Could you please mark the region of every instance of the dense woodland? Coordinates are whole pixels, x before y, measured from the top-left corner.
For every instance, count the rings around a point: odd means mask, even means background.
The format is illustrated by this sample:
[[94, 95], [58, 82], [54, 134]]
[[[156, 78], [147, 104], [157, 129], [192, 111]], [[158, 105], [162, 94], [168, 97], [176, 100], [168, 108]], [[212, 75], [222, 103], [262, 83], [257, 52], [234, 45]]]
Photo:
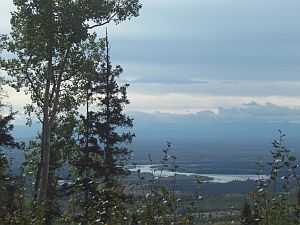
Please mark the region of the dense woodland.
[[[138, 0], [42, 0], [13, 0], [17, 10], [12, 12], [11, 25], [11, 34], [1, 34], [0, 48], [2, 52], [10, 53], [13, 57], [1, 57], [1, 69], [7, 72], [7, 76], [1, 78], [0, 121], [0, 224], [138, 224], [236, 224], [269, 225], [300, 224], [300, 181], [298, 176], [296, 159], [288, 148], [284, 147], [284, 136], [281, 132], [278, 140], [273, 143], [274, 151], [271, 152], [273, 159], [268, 165], [264, 165], [258, 160], [257, 165], [259, 178], [256, 189], [251, 192], [240, 213], [228, 213], [221, 221], [213, 221], [211, 216], [199, 217], [193, 198], [188, 204], [176, 189], [177, 175], [176, 157], [172, 155], [172, 145], [168, 142], [162, 156], [160, 169], [153, 167], [153, 173], [147, 177], [139, 171], [135, 174], [137, 182], [128, 182], [129, 171], [127, 165], [133, 151], [129, 147], [135, 136], [130, 131], [134, 121], [124, 113], [124, 109], [129, 103], [127, 96], [127, 84], [118, 84], [118, 78], [122, 73], [121, 66], [113, 67], [110, 57], [110, 47], [108, 35], [101, 37], [94, 30], [109, 23], [118, 23], [138, 16], [141, 5]], [[28, 127], [37, 121], [41, 124], [41, 129], [36, 138], [28, 143], [16, 143], [11, 134], [15, 112], [5, 100], [6, 96], [3, 85], [9, 85], [19, 91], [24, 91], [31, 99], [31, 103], [25, 106]], [[25, 160], [21, 174], [14, 174], [10, 169], [10, 159], [6, 157], [4, 150], [8, 148], [24, 152]], [[174, 176], [166, 183], [161, 176], [155, 176], [155, 170], [162, 171], [167, 168], [174, 172]], [[270, 166], [270, 179], [264, 179], [261, 170], [263, 166]], [[61, 174], [62, 169], [68, 172], [68, 180], [62, 179]], [[297, 196], [297, 201], [291, 200], [291, 196]], [[148, 163], [152, 163], [151, 155]]]

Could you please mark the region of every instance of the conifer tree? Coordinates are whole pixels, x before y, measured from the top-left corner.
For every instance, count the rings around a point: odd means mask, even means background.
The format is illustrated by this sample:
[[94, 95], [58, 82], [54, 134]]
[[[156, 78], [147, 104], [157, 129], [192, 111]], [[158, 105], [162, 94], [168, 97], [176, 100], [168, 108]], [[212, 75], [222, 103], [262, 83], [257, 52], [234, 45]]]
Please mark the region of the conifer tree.
[[6, 113], [4, 109], [8, 107], [3, 103], [4, 93], [1, 83], [3, 79], [0, 76], [0, 194], [0, 224], [6, 223], [9, 216], [13, 214], [16, 209], [15, 204], [15, 187], [13, 174], [10, 171], [10, 163], [4, 151], [4, 148], [14, 148], [18, 147], [18, 146], [11, 134], [13, 127], [11, 123], [14, 119], [14, 114], [10, 109]]
[[11, 23], [12, 27], [11, 40], [6, 36], [1, 37], [2, 45], [5, 49], [17, 57], [16, 58], [7, 60], [2, 64], [5, 68], [9, 75], [15, 78], [12, 86], [17, 89], [24, 88], [27, 94], [29, 93], [33, 104], [27, 108], [30, 113], [36, 113], [42, 125], [40, 148], [40, 159], [38, 170], [36, 174], [37, 194], [38, 204], [41, 211], [41, 218], [43, 218], [45, 204], [49, 198], [48, 194], [51, 155], [54, 151], [51, 138], [53, 134], [55, 122], [60, 115], [68, 110], [72, 102], [71, 108], [78, 106], [77, 97], [70, 95], [71, 90], [74, 90], [74, 75], [79, 73], [70, 70], [72, 52], [76, 51], [79, 44], [87, 39], [90, 30], [113, 21], [117, 23], [138, 15], [139, 10], [141, 6], [138, 0], [59, 0], [13, 0], [17, 10], [12, 13]]
[[124, 204], [129, 197], [124, 194], [123, 185], [119, 179], [124, 176], [130, 173], [125, 167], [126, 158], [130, 156], [130, 150], [126, 149], [126, 144], [131, 142], [135, 135], [125, 130], [132, 127], [132, 119], [124, 114], [123, 109], [129, 102], [127, 98], [127, 84], [121, 86], [117, 83], [117, 79], [122, 72], [122, 68], [118, 66], [113, 70], [110, 60], [108, 39], [106, 35], [105, 40], [96, 41], [96, 36], [91, 36], [88, 44], [84, 46], [88, 56], [84, 64], [85, 70], [83, 73], [88, 73], [83, 76], [90, 79], [80, 80], [80, 86], [85, 90], [84, 94], [85, 102], [85, 113], [81, 115], [77, 130], [79, 138], [77, 148], [72, 156], [71, 162], [73, 169], [74, 182], [69, 189], [71, 194], [76, 192], [80, 194], [76, 201], [81, 207], [75, 217], [76, 222], [86, 223], [94, 221], [111, 224], [124, 224], [125, 211]]
[[114, 69], [112, 69], [109, 53], [109, 47], [108, 38], [106, 32], [105, 49], [106, 53], [105, 62], [101, 65], [101, 69], [98, 80], [99, 84], [96, 86], [95, 91], [98, 95], [97, 100], [99, 111], [95, 113], [95, 120], [96, 134], [103, 150], [103, 165], [104, 169], [103, 178], [103, 186], [104, 190], [103, 195], [103, 199], [105, 203], [104, 208], [103, 221], [107, 223], [111, 223], [111, 215], [116, 212], [115, 208], [120, 211], [117, 207], [122, 205], [121, 203], [125, 201], [126, 197], [123, 192], [118, 178], [124, 176], [128, 175], [128, 171], [124, 166], [125, 161], [130, 154], [130, 150], [125, 147], [123, 143], [131, 143], [134, 134], [122, 130], [122, 129], [131, 128], [133, 120], [124, 114], [123, 109], [130, 102], [127, 98], [127, 91], [128, 83], [122, 86], [118, 86], [117, 79], [122, 72], [122, 68], [118, 66]]

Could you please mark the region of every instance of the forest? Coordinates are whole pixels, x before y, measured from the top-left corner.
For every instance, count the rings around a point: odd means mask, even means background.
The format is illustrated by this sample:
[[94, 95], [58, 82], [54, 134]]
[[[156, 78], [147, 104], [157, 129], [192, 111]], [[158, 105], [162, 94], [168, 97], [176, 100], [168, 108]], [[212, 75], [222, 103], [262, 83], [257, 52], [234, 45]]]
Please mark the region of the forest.
[[[142, 173], [140, 169], [129, 171], [129, 163], [135, 168], [139, 166], [130, 160], [135, 150], [130, 148], [135, 136], [131, 129], [134, 125], [134, 120], [123, 111], [130, 102], [126, 92], [130, 84], [118, 82], [123, 70], [121, 66], [113, 66], [110, 50], [109, 33], [105, 25], [112, 23], [118, 24], [138, 17], [142, 4], [136, 0], [14, 0], [15, 11], [11, 13], [11, 33], [0, 35], [1, 70], [5, 72], [0, 81], [0, 221], [4, 225], [80, 224], [125, 225], [211, 224], [274, 225], [300, 225], [300, 178], [297, 172], [298, 168], [297, 160], [291, 149], [285, 146], [285, 134], [280, 130], [278, 139], [273, 142], [273, 149], [270, 153], [270, 161], [266, 164], [259, 159], [256, 161], [258, 181], [248, 181], [256, 187], [245, 196], [233, 194], [219, 197], [213, 195], [204, 199], [200, 196], [193, 196], [187, 185], [184, 189], [177, 188], [180, 183], [185, 184], [187, 178], [178, 175], [177, 157], [172, 150], [172, 142], [166, 142], [158, 167], [150, 155], [145, 159], [149, 162], [151, 173]], [[31, 103], [24, 106], [28, 126], [39, 122], [40, 129], [35, 139], [25, 142], [16, 141], [12, 133], [16, 112], [10, 103], [6, 101], [8, 94], [5, 90], [5, 86], [10, 86], [18, 92], [23, 92], [30, 97]], [[12, 171], [11, 160], [7, 155], [7, 151], [19, 151], [26, 158], [18, 174]], [[194, 183], [201, 188], [207, 185], [201, 177], [196, 177]], [[106, 30], [104, 38], [95, 31], [96, 28]], [[167, 178], [163, 176], [165, 170], [171, 171], [174, 175]], [[269, 171], [266, 179], [265, 168]], [[222, 186], [213, 186], [217, 189]]]

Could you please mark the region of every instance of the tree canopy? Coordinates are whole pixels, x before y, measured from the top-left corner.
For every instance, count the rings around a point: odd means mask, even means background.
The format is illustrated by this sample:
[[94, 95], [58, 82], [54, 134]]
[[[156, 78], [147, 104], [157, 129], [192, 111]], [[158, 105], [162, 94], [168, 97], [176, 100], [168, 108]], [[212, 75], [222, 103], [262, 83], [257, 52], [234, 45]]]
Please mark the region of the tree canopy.
[[48, 0], [14, 0], [16, 11], [12, 12], [11, 25], [12, 30], [11, 37], [7, 36], [2, 36], [1, 40], [3, 48], [17, 57], [3, 61], [2, 65], [13, 79], [11, 85], [18, 90], [22, 88], [30, 95], [33, 104], [28, 105], [26, 108], [29, 114], [35, 114], [42, 124], [39, 168], [36, 177], [39, 204], [43, 206], [48, 197], [47, 194], [51, 154], [52, 151], [51, 136], [53, 132], [53, 126], [58, 115], [68, 111], [69, 109], [78, 107], [80, 104], [77, 100], [80, 93], [75, 91], [76, 84], [76, 80], [82, 79], [80, 59], [85, 56], [84, 53], [79, 53], [78, 50], [80, 44], [88, 39], [90, 30], [96, 27], [102, 26], [112, 21], [116, 23], [138, 16], [141, 5], [138, 0]]

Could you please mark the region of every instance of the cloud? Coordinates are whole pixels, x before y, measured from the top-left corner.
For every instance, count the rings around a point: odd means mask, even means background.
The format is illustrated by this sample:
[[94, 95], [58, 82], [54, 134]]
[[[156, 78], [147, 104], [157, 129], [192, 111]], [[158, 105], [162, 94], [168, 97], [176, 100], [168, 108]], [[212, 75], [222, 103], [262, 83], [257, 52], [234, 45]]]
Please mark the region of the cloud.
[[233, 107], [229, 108], [219, 107], [218, 114], [217, 118], [227, 121], [238, 121], [242, 120], [247, 121], [254, 121], [275, 122], [300, 122], [300, 107], [294, 108], [288, 108], [290, 107], [276, 105], [269, 102], [267, 102], [264, 104], [259, 104], [253, 101], [252, 102], [244, 104], [240, 107]]
[[[230, 0], [190, 0], [186, 1], [178, 0], [142, 0], [143, 6], [139, 17], [122, 23], [118, 25], [109, 24], [109, 35], [111, 46], [111, 58], [113, 64], [119, 64], [125, 69], [121, 81], [131, 83], [128, 93], [131, 101], [130, 110], [137, 110], [151, 112], [158, 111], [176, 113], [188, 113], [206, 109], [215, 110], [221, 107], [225, 114], [227, 108], [241, 106], [246, 102], [256, 101], [259, 106], [245, 104], [255, 110], [268, 102], [285, 107], [300, 107], [300, 46], [299, 13], [300, 1], [296, 0], [285, 1], [277, 0], [254, 0], [250, 1]], [[7, 33], [9, 29], [9, 11], [13, 10], [12, 2], [0, 1], [0, 33]], [[25, 96], [11, 97], [10, 101], [18, 108], [24, 101]], [[104, 37], [104, 29], [100, 28], [96, 31]]]
[[[179, 0], [142, 0], [143, 6], [139, 17], [123, 22], [119, 25], [109, 24], [109, 36], [112, 47], [111, 51], [113, 63], [119, 63], [125, 67], [125, 74], [138, 75], [142, 79], [157, 80], [161, 77], [175, 80], [182, 76], [189, 79], [196, 78], [203, 80], [214, 79], [225, 80], [299, 80], [300, 64], [300, 31], [297, 26], [300, 16], [297, 10], [300, 6], [300, 2], [295, 0], [285, 2], [278, 0], [255, 0], [244, 2], [237, 0], [190, 0], [186, 2]], [[13, 9], [12, 2], [2, 1], [0, 11], [1, 18], [0, 33], [7, 33], [9, 25], [9, 12]], [[96, 30], [100, 35], [104, 36], [104, 29], [100, 28]]]
[[[221, 95], [206, 95], [184, 94], [180, 93], [158, 94], [145, 94], [129, 92], [128, 96], [131, 102], [132, 103], [125, 108], [129, 111], [134, 111], [153, 112], [158, 111], [166, 113], [171, 113], [184, 114], [195, 113], [199, 111], [208, 110], [214, 111], [218, 110], [230, 113], [230, 109], [232, 109], [232, 114], [235, 115], [239, 114], [235, 111], [237, 106], [242, 106], [246, 108], [251, 106], [253, 110], [257, 109], [253, 105], [244, 105], [242, 104], [254, 101], [261, 105], [267, 104], [268, 103], [284, 107], [292, 108], [296, 108], [300, 107], [300, 96], [243, 96]], [[267, 107], [271, 109], [271, 105]], [[242, 107], [239, 111], [243, 110]], [[263, 110], [261, 109], [258, 107], [259, 110]]]
[[243, 106], [258, 106], [258, 103], [254, 101], [252, 101], [248, 103], [243, 103]]
[[177, 77], [172, 79], [168, 79], [168, 78], [164, 76], [160, 77], [155, 77], [155, 76], [153, 77], [145, 77], [139, 78], [132, 80], [131, 81], [132, 84], [150, 84], [148, 83], [157, 84], [164, 84], [168, 85], [173, 84], [181, 85], [190, 84], [206, 84], [210, 83], [208, 81], [196, 80], [183, 77], [181, 78]]
[[194, 120], [195, 123], [200, 122], [213, 122], [211, 121], [220, 122], [227, 122], [225, 123], [234, 122], [270, 122], [274, 123], [275, 122], [279, 123], [283, 122], [288, 123], [300, 123], [300, 107], [294, 108], [283, 106], [276, 105], [268, 102], [264, 104], [259, 104], [253, 101], [249, 103], [245, 103], [239, 106], [227, 107], [219, 107], [215, 110], [208, 110], [208, 109], [192, 113], [183, 114], [155, 112], [149, 113], [133, 112], [129, 112], [133, 117], [142, 118], [148, 118], [149, 121], [153, 119], [163, 121], [161, 120], [172, 122], [174, 123], [179, 122], [185, 123], [183, 122], [189, 120]]
[[[278, 129], [281, 129], [284, 133], [288, 135], [287, 139], [288, 143], [295, 142], [298, 144], [294, 147], [299, 146], [300, 112], [300, 108], [294, 108], [284, 107], [269, 103], [262, 103], [250, 104], [246, 103], [239, 106], [225, 107], [219, 107], [216, 111], [208, 110], [203, 110], [196, 113], [181, 114], [154, 112], [150, 113], [132, 112], [127, 113], [134, 118], [134, 125], [133, 130], [137, 135], [137, 139], [146, 140], [150, 140], [154, 137], [158, 140], [171, 140], [178, 144], [184, 140], [184, 148], [187, 147], [186, 143], [197, 143], [197, 146], [191, 147], [196, 151], [201, 151], [201, 142], [217, 143], [224, 142], [224, 147], [231, 143], [241, 143], [241, 146], [233, 146], [238, 152], [245, 148], [245, 142], [249, 148], [248, 151], [255, 151], [264, 148], [269, 149], [271, 140], [278, 137]], [[222, 151], [226, 149], [224, 149], [219, 145], [215, 150]]]
[[[111, 34], [112, 52], [115, 60], [131, 68], [138, 67], [142, 64], [152, 65], [149, 72], [149, 66], [139, 70], [139, 76], [146, 77], [166, 77], [171, 80], [176, 73], [180, 76], [195, 77], [205, 80], [209, 79], [250, 80], [299, 80], [300, 64], [299, 60], [300, 54], [300, 33], [297, 22], [300, 18], [298, 10], [300, 3], [294, 0], [287, 2], [276, 0], [261, 1], [257, 0], [244, 2], [236, 0], [218, 0], [214, 1], [202, 0], [190, 0], [186, 3], [178, 0], [154, 1], [145, 0], [140, 17], [128, 23], [121, 24], [113, 29]], [[152, 70], [158, 70], [155, 74]]]
[[164, 95], [176, 93], [177, 94], [181, 94], [203, 96], [238, 96], [261, 97], [276, 96], [289, 97], [293, 97], [297, 98], [300, 97], [300, 81], [263, 81], [259, 80], [255, 81], [233, 80], [224, 81], [214, 80], [197, 80], [194, 78], [188, 78], [183, 75], [174, 74], [173, 78], [153, 76], [149, 76], [148, 79], [142, 77], [132, 81], [128, 81], [131, 85], [128, 91], [132, 93], [137, 93], [149, 95]]

